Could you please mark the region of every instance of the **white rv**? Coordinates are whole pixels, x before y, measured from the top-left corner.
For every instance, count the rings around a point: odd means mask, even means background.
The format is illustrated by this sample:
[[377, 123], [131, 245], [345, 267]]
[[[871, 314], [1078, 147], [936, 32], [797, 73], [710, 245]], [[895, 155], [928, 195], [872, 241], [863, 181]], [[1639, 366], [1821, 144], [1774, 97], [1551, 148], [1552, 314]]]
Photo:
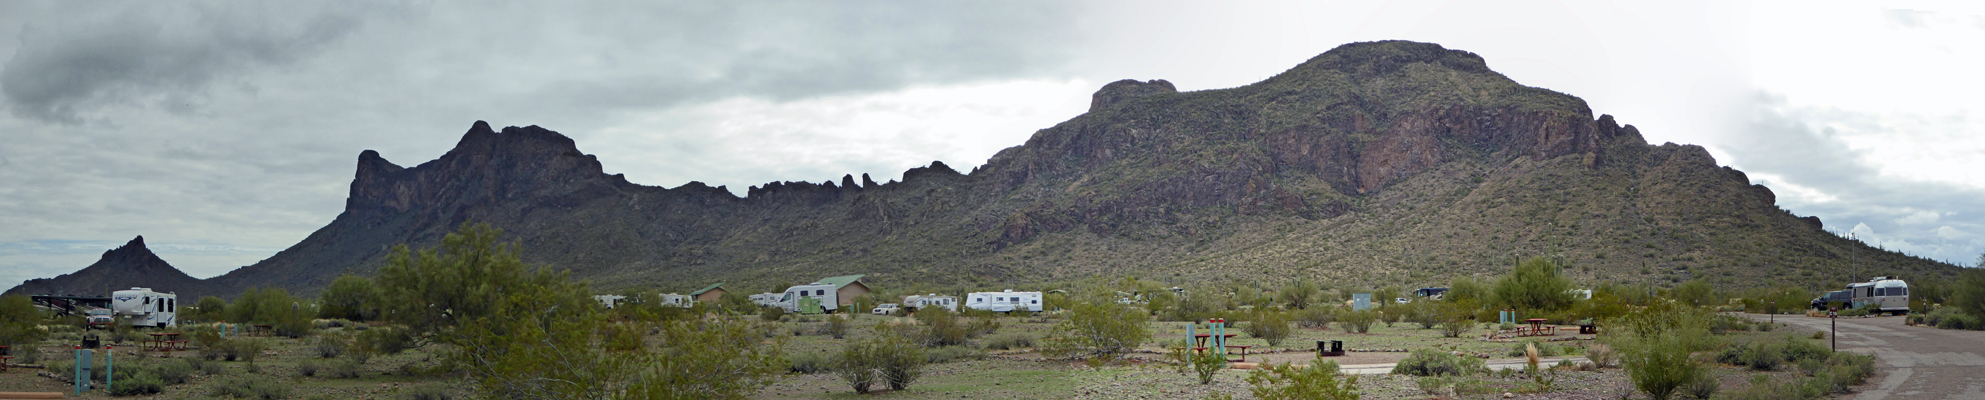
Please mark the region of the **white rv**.
[[752, 303], [756, 304], [762, 307], [772, 307], [777, 306], [782, 294], [780, 293], [761, 293], [748, 296]]
[[124, 317], [133, 326], [167, 327], [176, 325], [176, 294], [155, 292], [148, 288], [135, 287], [129, 290], [114, 291], [112, 295], [112, 309], [116, 315]]
[[1042, 292], [1015, 292], [1009, 289], [1002, 292], [979, 292], [969, 293], [963, 305], [967, 308], [997, 312], [1011, 312], [1015, 311], [1030, 312], [1042, 312]]
[[660, 300], [659, 304], [663, 306], [685, 308], [689, 308], [693, 306], [695, 302], [693, 297], [686, 295], [668, 293], [659, 295]]
[[942, 308], [953, 312], [957, 311], [958, 303], [957, 298], [953, 296], [943, 296], [935, 294], [930, 294], [926, 295], [915, 295], [907, 296], [902, 304], [903, 307], [913, 310], [922, 309], [928, 307]]
[[1857, 308], [1869, 307], [1870, 313], [1881, 313], [1886, 312], [1898, 315], [1906, 314], [1909, 310], [1908, 286], [1905, 281], [1884, 276], [1874, 278], [1867, 282], [1850, 284], [1851, 306]]
[[775, 305], [782, 308], [789, 312], [798, 313], [803, 312], [801, 306], [803, 299], [817, 299], [822, 313], [833, 313], [838, 307], [838, 291], [836, 285], [830, 284], [810, 284], [789, 287], [781, 296]]
[[625, 301], [626, 297], [617, 295], [597, 295], [592, 297], [601, 303], [608, 309], [614, 309], [619, 304]]

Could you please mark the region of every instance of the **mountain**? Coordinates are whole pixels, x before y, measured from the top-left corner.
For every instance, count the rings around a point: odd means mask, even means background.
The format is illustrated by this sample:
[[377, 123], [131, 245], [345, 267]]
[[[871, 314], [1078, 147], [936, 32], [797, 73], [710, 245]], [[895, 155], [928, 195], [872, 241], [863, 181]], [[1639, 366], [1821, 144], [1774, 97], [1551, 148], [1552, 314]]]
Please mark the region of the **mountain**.
[[100, 260], [77, 272], [50, 278], [28, 280], [4, 293], [5, 295], [52, 294], [108, 297], [111, 291], [140, 287], [147, 287], [162, 291], [175, 292], [183, 298], [194, 299], [209, 292], [200, 291], [206, 286], [200, 279], [194, 278], [175, 268], [148, 249], [141, 235], [121, 246], [105, 252]]
[[750, 187], [743, 198], [696, 181], [673, 189], [638, 185], [605, 171], [562, 134], [534, 126], [496, 129], [477, 121], [449, 153], [415, 167], [402, 167], [369, 150], [360, 154], [345, 211], [328, 225], [271, 258], [202, 282], [217, 294], [266, 285], [312, 294], [339, 274], [375, 271], [396, 243], [428, 248], [465, 221], [490, 222], [524, 245], [526, 262], [569, 270], [605, 290], [645, 287], [684, 291], [722, 280], [748, 292], [835, 275], [864, 274], [877, 286], [954, 285], [994, 288], [1104, 276], [1139, 276], [1175, 282], [1320, 280], [1330, 284], [1435, 285], [1453, 276], [1501, 274], [1516, 257], [1549, 256], [1568, 262], [1574, 279], [1674, 283], [1701, 277], [1729, 287], [1787, 284], [1816, 288], [1843, 285], [1850, 270], [1923, 279], [1956, 274], [1955, 266], [1877, 249], [1827, 233], [1820, 220], [1779, 209], [1771, 192], [1692, 145], [1649, 145], [1636, 128], [1593, 113], [1578, 97], [1518, 84], [1490, 69], [1479, 55], [1424, 43], [1391, 41], [1345, 44], [1261, 82], [1229, 89], [1181, 92], [1165, 80], [1112, 82], [1095, 93], [1088, 112], [1036, 133], [1024, 144], [1001, 151], [979, 167], [964, 173], [939, 162], [906, 171], [901, 182], [876, 183], [865, 174], [824, 182], [776, 182]]

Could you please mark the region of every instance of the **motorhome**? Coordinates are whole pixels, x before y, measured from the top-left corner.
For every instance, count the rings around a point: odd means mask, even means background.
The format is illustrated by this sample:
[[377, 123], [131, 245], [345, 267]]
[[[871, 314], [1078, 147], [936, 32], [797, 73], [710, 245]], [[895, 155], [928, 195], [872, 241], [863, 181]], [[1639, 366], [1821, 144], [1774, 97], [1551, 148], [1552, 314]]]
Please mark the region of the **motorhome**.
[[809, 314], [816, 313], [832, 313], [838, 309], [839, 303], [837, 286], [833, 284], [809, 284], [789, 287], [779, 298], [777, 305], [788, 312]]
[[782, 295], [781, 293], [761, 293], [747, 296], [751, 302], [762, 307], [770, 307], [777, 306], [779, 300]]
[[958, 302], [956, 296], [945, 296], [934, 294], [916, 295], [907, 296], [902, 304], [903, 307], [913, 311], [929, 307], [942, 308], [952, 312], [957, 312]]
[[1886, 276], [1872, 278], [1866, 282], [1850, 284], [1848, 289], [1851, 293], [1851, 303], [1853, 308], [1868, 308], [1869, 313], [1881, 313], [1885, 312], [1900, 316], [1909, 312], [1908, 285], [1902, 280]]
[[116, 315], [121, 316], [132, 326], [163, 327], [176, 326], [176, 294], [155, 292], [148, 288], [135, 287], [128, 290], [113, 291], [112, 297], [112, 309]]
[[1032, 312], [1042, 312], [1042, 292], [1015, 292], [1010, 289], [1002, 292], [979, 292], [969, 293], [963, 305], [967, 308], [997, 312], [1011, 312], [1015, 311]]

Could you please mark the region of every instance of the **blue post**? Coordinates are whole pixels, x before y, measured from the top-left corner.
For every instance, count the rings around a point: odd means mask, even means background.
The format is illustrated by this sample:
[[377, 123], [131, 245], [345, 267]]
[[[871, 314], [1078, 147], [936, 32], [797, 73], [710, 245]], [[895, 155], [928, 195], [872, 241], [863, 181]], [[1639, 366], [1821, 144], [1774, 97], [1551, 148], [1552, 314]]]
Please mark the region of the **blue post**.
[[112, 387], [114, 380], [114, 354], [113, 347], [109, 345], [105, 345], [106, 355], [106, 389]]
[[[1195, 330], [1196, 326], [1196, 321], [1189, 321], [1187, 328], [1187, 342], [1186, 340], [1188, 355], [1193, 351], [1192, 347], [1195, 343], [1196, 339], [1196, 334]], [[1190, 361], [1189, 357], [1188, 361]]]
[[75, 377], [75, 394], [80, 395], [85, 391], [88, 386], [91, 375], [90, 363], [93, 358], [91, 351], [82, 349], [81, 346], [77, 346], [76, 350]]

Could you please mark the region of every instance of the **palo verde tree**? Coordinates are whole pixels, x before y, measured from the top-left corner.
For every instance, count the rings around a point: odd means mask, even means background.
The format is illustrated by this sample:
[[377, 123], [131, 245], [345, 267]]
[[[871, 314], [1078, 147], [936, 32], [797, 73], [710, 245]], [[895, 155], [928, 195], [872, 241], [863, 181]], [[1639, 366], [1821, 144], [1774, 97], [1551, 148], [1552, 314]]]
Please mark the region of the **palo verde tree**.
[[18, 295], [0, 296], [0, 345], [18, 345], [35, 342], [43, 338], [47, 333], [39, 327], [44, 317], [35, 307], [29, 297]]
[[1572, 283], [1561, 274], [1561, 266], [1548, 258], [1538, 257], [1525, 260], [1514, 267], [1512, 273], [1497, 280], [1493, 286], [1494, 296], [1498, 303], [1510, 307], [1527, 310], [1562, 310], [1573, 304]]
[[364, 321], [376, 319], [379, 315], [379, 304], [380, 290], [368, 279], [349, 274], [339, 276], [319, 297], [320, 309], [320, 317]]

